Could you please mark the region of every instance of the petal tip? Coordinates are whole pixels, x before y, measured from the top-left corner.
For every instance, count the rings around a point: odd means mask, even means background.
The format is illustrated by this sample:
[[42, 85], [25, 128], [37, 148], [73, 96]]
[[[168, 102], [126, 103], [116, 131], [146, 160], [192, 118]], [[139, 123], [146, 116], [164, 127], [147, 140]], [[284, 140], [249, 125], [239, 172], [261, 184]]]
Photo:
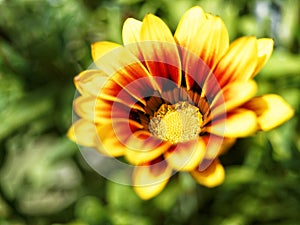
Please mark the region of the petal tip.
[[212, 188], [218, 186], [224, 182], [225, 176], [225, 172], [224, 167], [220, 164], [218, 160], [214, 160], [208, 168], [203, 171], [199, 171], [197, 170], [193, 171], [190, 173], [195, 180], [199, 183], [207, 187]]

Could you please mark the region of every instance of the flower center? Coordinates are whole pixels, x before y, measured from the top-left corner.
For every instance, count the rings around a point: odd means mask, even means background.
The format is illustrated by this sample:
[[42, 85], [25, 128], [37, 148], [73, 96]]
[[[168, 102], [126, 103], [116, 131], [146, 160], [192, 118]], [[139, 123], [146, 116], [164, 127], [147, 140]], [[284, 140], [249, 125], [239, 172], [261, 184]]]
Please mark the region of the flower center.
[[154, 116], [150, 121], [149, 126], [150, 132], [155, 136], [163, 140], [168, 141], [172, 143], [185, 142], [197, 138], [200, 132], [201, 128], [202, 120], [202, 116], [198, 108], [192, 105], [187, 102], [179, 102], [173, 105], [162, 104]]

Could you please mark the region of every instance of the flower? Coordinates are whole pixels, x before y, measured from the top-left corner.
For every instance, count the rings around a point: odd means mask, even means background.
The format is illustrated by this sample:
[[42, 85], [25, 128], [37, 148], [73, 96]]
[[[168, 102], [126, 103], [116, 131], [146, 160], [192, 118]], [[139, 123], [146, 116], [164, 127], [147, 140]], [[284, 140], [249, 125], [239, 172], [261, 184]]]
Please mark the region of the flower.
[[257, 86], [253, 78], [267, 62], [273, 52], [273, 40], [266, 38], [258, 39], [252, 36], [239, 38], [230, 44], [227, 30], [221, 18], [204, 12], [201, 7], [196, 6], [188, 10], [181, 19], [174, 35], [163, 21], [154, 15], [148, 13], [142, 22], [129, 17], [124, 23], [122, 36], [124, 45], [108, 42], [97, 42], [92, 45], [92, 56], [96, 67], [82, 72], [73, 80], [80, 96], [74, 100], [74, 110], [80, 118], [74, 122], [68, 133], [69, 137], [80, 145], [95, 148], [101, 153], [109, 157], [124, 157], [130, 165], [134, 165], [132, 176], [134, 190], [143, 199], [149, 199], [160, 193], [164, 188], [172, 174], [179, 171], [187, 171], [199, 183], [208, 187], [215, 187], [223, 182], [225, 174], [224, 169], [218, 158], [222, 154], [239, 138], [251, 135], [258, 131], [267, 131], [283, 123], [293, 116], [293, 110], [279, 95], [271, 94], [256, 96]]

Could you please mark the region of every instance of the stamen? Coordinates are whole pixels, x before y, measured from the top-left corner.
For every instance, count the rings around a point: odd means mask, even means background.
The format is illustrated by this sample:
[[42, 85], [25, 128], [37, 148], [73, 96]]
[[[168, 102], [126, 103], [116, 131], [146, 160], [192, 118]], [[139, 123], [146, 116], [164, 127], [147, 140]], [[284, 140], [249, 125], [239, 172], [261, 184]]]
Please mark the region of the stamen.
[[150, 119], [149, 128], [150, 132], [155, 136], [163, 140], [173, 143], [185, 142], [191, 140], [196, 139], [200, 133], [202, 121], [202, 116], [199, 111], [198, 107], [192, 105], [187, 102], [179, 102], [173, 105], [163, 104], [154, 115], [154, 117]]

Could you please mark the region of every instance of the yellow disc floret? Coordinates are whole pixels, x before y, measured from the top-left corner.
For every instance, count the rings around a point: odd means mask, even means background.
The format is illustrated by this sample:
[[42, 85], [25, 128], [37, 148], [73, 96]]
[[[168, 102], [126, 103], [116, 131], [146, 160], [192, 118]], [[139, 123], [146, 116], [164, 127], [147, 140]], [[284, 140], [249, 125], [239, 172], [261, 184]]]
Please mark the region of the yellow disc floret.
[[168, 141], [174, 144], [176, 143], [189, 141], [197, 138], [200, 132], [201, 128], [202, 120], [202, 116], [197, 107], [192, 105], [187, 102], [179, 102], [173, 105], [162, 104], [158, 110], [151, 119], [149, 125], [149, 129], [152, 134], [157, 137], [163, 140]]

